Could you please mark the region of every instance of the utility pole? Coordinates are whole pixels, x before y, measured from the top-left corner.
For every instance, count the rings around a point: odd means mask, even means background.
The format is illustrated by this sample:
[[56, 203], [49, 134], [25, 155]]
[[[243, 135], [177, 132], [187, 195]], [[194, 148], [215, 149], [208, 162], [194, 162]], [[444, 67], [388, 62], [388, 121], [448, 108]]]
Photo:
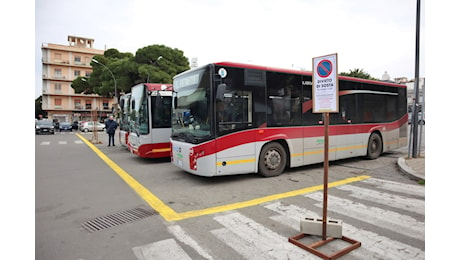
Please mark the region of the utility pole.
[[[413, 107], [412, 112], [412, 121], [411, 126], [413, 129], [412, 134], [413, 132], [412, 145], [412, 158], [417, 158], [419, 154], [418, 151], [418, 121], [419, 99], [419, 57], [420, 35], [420, 10], [421, 0], [417, 0], [416, 21], [416, 46], [415, 51], [416, 49], [415, 56], [415, 75], [414, 90], [415, 98]], [[409, 153], [409, 157], [411, 157], [410, 155]]]

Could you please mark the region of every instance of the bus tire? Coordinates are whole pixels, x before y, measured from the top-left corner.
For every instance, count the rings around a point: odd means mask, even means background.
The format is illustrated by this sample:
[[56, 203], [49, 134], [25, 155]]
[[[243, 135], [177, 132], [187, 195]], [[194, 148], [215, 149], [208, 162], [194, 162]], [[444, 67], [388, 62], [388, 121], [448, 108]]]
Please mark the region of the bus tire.
[[382, 151], [383, 144], [382, 139], [380, 135], [376, 133], [372, 133], [370, 136], [368, 143], [367, 152], [366, 158], [371, 160], [375, 159], [379, 157]]
[[281, 144], [277, 142], [272, 142], [265, 145], [262, 149], [259, 157], [258, 170], [259, 174], [265, 177], [272, 177], [280, 175], [284, 170], [286, 166], [287, 161], [285, 148]]

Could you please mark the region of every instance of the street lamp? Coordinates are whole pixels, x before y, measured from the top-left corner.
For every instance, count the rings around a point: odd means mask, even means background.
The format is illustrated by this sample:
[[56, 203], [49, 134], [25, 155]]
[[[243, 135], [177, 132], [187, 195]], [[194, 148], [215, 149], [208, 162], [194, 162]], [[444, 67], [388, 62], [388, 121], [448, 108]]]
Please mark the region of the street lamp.
[[[157, 65], [157, 62], [164, 57], [160, 56], [153, 62], [151, 61], [153, 60], [149, 60], [149, 61], [153, 66]], [[147, 72], [148, 74], [147, 83], [149, 83], [150, 73], [151, 72]]]
[[111, 70], [105, 65], [101, 63], [95, 59], [93, 57], [92, 61], [100, 65], [101, 65], [108, 70], [113, 78], [114, 82], [115, 97], [116, 101], [115, 106], [115, 115], [118, 115], [118, 100], [117, 87], [117, 83], [115, 78]]

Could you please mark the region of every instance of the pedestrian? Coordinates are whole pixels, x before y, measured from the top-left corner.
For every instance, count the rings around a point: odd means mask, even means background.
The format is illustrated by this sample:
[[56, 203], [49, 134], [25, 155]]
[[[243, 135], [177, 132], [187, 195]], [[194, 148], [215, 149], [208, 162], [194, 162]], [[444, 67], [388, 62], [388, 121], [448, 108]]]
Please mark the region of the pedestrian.
[[113, 116], [110, 116], [108, 120], [106, 122], [106, 131], [109, 137], [108, 141], [108, 145], [109, 147], [112, 143], [112, 146], [115, 146], [114, 141], [115, 130], [117, 129], [118, 125], [118, 123], [114, 120]]

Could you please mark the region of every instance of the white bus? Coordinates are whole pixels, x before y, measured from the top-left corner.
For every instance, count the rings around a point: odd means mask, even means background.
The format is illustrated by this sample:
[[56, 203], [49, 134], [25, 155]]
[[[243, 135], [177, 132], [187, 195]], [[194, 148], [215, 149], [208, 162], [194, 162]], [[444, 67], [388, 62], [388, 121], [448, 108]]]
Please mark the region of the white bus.
[[118, 116], [119, 122], [119, 141], [122, 146], [127, 147], [128, 147], [128, 138], [130, 130], [130, 105], [131, 93], [126, 93], [121, 96], [119, 101], [120, 105], [120, 111]]
[[130, 124], [131, 130], [128, 137], [128, 150], [132, 153], [140, 157], [147, 158], [153, 158], [170, 157], [170, 150], [171, 120], [172, 84], [142, 83], [132, 87], [131, 92], [131, 108]]
[[[173, 112], [171, 137], [172, 151], [171, 159], [173, 164], [190, 173], [203, 176], [210, 176], [257, 173], [267, 177], [276, 176], [282, 173], [286, 167], [295, 167], [323, 162], [324, 158], [324, 128], [322, 114], [312, 113], [312, 73], [310, 72], [226, 62], [220, 62], [207, 65], [184, 72], [174, 77]], [[373, 160], [383, 153], [407, 145], [407, 94], [405, 85], [339, 76], [339, 113], [330, 113], [329, 140], [329, 160], [363, 156]]]

